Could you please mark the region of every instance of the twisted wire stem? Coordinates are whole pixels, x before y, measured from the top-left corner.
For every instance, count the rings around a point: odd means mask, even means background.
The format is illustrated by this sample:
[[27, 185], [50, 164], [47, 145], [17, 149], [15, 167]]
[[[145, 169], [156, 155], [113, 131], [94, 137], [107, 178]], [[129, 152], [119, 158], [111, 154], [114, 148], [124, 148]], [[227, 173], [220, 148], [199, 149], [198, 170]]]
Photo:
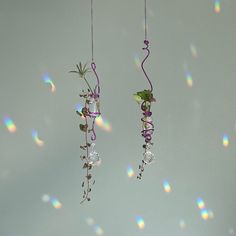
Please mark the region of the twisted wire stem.
[[150, 90], [151, 92], [153, 91], [153, 87], [151, 82], [146, 72], [144, 67], [144, 63], [145, 63], [150, 54], [149, 45], [149, 41], [145, 39], [144, 41], [145, 47], [144, 47], [141, 49], [147, 52], [147, 54], [143, 60], [141, 64], [141, 67], [144, 74], [150, 86]]
[[101, 115], [99, 106], [100, 88], [100, 81], [98, 75], [96, 71], [96, 65], [93, 61], [91, 64], [91, 67], [93, 71], [97, 81], [97, 83], [93, 92], [90, 96], [90, 98], [94, 99], [95, 104], [96, 106], [96, 110], [94, 111], [89, 111], [90, 117], [93, 118], [92, 127], [91, 132], [92, 130], [91, 140], [94, 141], [96, 140], [95, 123], [96, 118]]
[[95, 62], [92, 62], [91, 65], [91, 67], [95, 75], [97, 82], [97, 86], [96, 84], [94, 93], [99, 96], [100, 94], [100, 81], [98, 75], [96, 71], [96, 66]]

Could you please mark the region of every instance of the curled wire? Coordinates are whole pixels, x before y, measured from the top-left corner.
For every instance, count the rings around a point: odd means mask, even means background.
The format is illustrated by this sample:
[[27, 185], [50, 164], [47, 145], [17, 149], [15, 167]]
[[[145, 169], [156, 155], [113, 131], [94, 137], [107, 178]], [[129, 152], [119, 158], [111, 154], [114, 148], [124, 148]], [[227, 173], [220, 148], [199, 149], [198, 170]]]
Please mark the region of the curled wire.
[[91, 131], [92, 131], [91, 140], [94, 141], [96, 140], [96, 134], [94, 126], [95, 128], [95, 119], [97, 118], [93, 118], [92, 128]]
[[95, 123], [95, 119], [102, 114], [100, 113], [99, 109], [99, 105], [100, 89], [100, 83], [99, 78], [96, 71], [96, 65], [93, 61], [91, 64], [91, 67], [95, 75], [97, 82], [96, 86], [95, 87], [94, 91], [91, 95], [90, 93], [90, 98], [94, 99], [94, 101], [96, 104], [96, 111], [89, 111], [89, 114], [91, 118], [93, 118], [92, 126], [91, 131], [92, 131], [91, 140], [94, 141], [96, 140]]
[[91, 64], [91, 67], [94, 73], [97, 80], [97, 86], [96, 84], [94, 93], [96, 96], [97, 94], [99, 98], [100, 92], [100, 81], [96, 71], [96, 65], [93, 61]]
[[143, 50], [147, 51], [147, 55], [146, 56], [143, 60], [141, 64], [141, 67], [144, 74], [149, 83], [150, 87], [150, 91], [152, 92], [153, 91], [153, 87], [151, 82], [144, 68], [144, 64], [148, 57], [149, 57], [150, 53], [149, 46], [149, 42], [148, 40], [144, 40], [144, 43], [146, 46], [142, 48]]

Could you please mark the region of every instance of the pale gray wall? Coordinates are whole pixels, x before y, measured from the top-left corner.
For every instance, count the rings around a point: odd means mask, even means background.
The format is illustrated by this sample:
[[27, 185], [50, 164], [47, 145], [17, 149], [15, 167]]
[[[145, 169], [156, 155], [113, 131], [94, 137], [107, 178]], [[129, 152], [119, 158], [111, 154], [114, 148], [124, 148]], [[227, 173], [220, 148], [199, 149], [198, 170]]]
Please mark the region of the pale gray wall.
[[[142, 157], [142, 140], [140, 136], [140, 112], [132, 97], [133, 93], [144, 88], [146, 84], [141, 72], [136, 66], [134, 60], [136, 53], [142, 59], [143, 35], [143, 1], [111, 0], [94, 0], [95, 36], [95, 57], [102, 86], [101, 106], [104, 116], [112, 123], [113, 131], [109, 133], [98, 128], [97, 150], [103, 160], [102, 165], [94, 170], [96, 180], [91, 203], [80, 206], [82, 193], [81, 184], [84, 173], [81, 169], [80, 152], [79, 145], [84, 141], [78, 126], [79, 120], [74, 111], [76, 104], [80, 102], [78, 94], [84, 84], [68, 72], [80, 61], [85, 62], [90, 60], [90, 1], [80, 0], [0, 0], [0, 199], [0, 236], [75, 236], [96, 235], [91, 226], [86, 223], [86, 218], [91, 217], [104, 229], [104, 235], [115, 236], [135, 236], [139, 235], [152, 236], [178, 236], [182, 235], [195, 236], [223, 236], [236, 233], [236, 192], [235, 188], [236, 168], [236, 95], [235, 91], [236, 59], [236, 0], [222, 0], [222, 10], [220, 14], [214, 13], [214, 0], [148, 0], [148, 20], [151, 45], [151, 55], [147, 63], [147, 69], [154, 86], [154, 93], [158, 101], [153, 108], [153, 117], [157, 128], [154, 137], [156, 162], [145, 170], [142, 182], [127, 177], [126, 168], [130, 163], [136, 169]], [[197, 197], [203, 197], [207, 207], [214, 212], [214, 219], [202, 221], [196, 202]], [[41, 201], [42, 194], [50, 194], [56, 196], [63, 205], [60, 211]], [[17, 127], [17, 132], [12, 134], [8, 132], [3, 122], [4, 115], [11, 116]], [[52, 94], [42, 79], [43, 73], [49, 73], [58, 90]], [[36, 129], [46, 145], [41, 148], [36, 145], [31, 136], [32, 129]], [[192, 88], [187, 87], [184, 70], [185, 64], [191, 72], [194, 84]], [[146, 224], [145, 230], [139, 230], [134, 219], [137, 215], [143, 216]], [[166, 178], [172, 185], [172, 193], [167, 194], [163, 191], [162, 182]], [[223, 148], [222, 139], [225, 132], [229, 135], [230, 141], [228, 148]], [[198, 51], [198, 57], [194, 59], [189, 48], [192, 42]], [[179, 227], [180, 220], [184, 220], [187, 226], [184, 230]]]

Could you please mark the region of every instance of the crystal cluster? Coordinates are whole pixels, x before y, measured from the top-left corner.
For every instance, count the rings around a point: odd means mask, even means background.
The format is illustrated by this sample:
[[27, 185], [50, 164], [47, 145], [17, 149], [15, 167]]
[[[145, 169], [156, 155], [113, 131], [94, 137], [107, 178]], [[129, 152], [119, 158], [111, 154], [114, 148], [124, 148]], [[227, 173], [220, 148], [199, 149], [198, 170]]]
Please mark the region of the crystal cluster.
[[153, 163], [154, 159], [154, 155], [150, 150], [150, 149], [152, 145], [149, 143], [148, 142], [145, 146], [145, 151], [143, 155], [144, 156], [143, 160], [145, 164], [149, 164]]
[[94, 150], [95, 144], [96, 143], [92, 143], [91, 146], [92, 149], [90, 153], [89, 154], [88, 159], [88, 163], [94, 166], [97, 165], [99, 165], [101, 162], [101, 158], [100, 158], [98, 153]]

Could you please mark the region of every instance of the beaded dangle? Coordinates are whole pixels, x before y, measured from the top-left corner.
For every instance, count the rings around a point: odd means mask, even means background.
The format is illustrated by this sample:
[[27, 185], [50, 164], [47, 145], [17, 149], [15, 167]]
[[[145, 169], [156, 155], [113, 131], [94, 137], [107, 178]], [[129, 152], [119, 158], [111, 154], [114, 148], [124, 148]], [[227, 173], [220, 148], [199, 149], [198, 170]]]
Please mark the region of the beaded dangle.
[[145, 22], [144, 21], [145, 32], [144, 47], [142, 48], [146, 53], [146, 55], [143, 60], [141, 64], [141, 67], [145, 77], [150, 87], [149, 89], [145, 89], [134, 94], [136, 102], [137, 101], [140, 105], [141, 103], [141, 109], [143, 117], [141, 118], [142, 124], [142, 129], [141, 134], [144, 139], [145, 143], [143, 144], [144, 154], [143, 152], [143, 157], [141, 165], [139, 165], [139, 173], [137, 177], [137, 178], [141, 180], [144, 169], [144, 165], [151, 164], [154, 160], [154, 155], [151, 151], [151, 149], [153, 145], [152, 140], [152, 136], [154, 132], [154, 125], [152, 119], [152, 114], [151, 109], [152, 103], [156, 101], [154, 97], [153, 96], [153, 87], [151, 81], [148, 76], [144, 67], [144, 65], [146, 61], [150, 54], [149, 44], [149, 40], [147, 38], [147, 15], [146, 0], [144, 0], [144, 4]]
[[[87, 202], [91, 200], [90, 194], [92, 190], [92, 185], [94, 185], [95, 181], [92, 176], [91, 171], [92, 168], [99, 165], [101, 163], [101, 159], [99, 155], [95, 150], [96, 135], [95, 128], [95, 119], [101, 115], [100, 110], [100, 81], [98, 75], [96, 71], [96, 65], [94, 59], [94, 49], [93, 26], [93, 0], [91, 0], [91, 47], [92, 55], [90, 67], [87, 67], [88, 64], [82, 65], [82, 63], [76, 64], [77, 70], [69, 72], [78, 74], [80, 78], [84, 80], [86, 85], [87, 85], [87, 89], [82, 90], [82, 92], [79, 96], [84, 99], [84, 105], [82, 109], [76, 110], [76, 113], [85, 121], [84, 124], [80, 124], [80, 129], [84, 134], [85, 139], [85, 143], [79, 147], [85, 152], [82, 156], [81, 154], [81, 159], [83, 162], [83, 167], [86, 171], [86, 175], [84, 181], [82, 182], [83, 194], [83, 198], [81, 202], [82, 203], [87, 200]], [[94, 85], [93, 89], [86, 77], [89, 72], [93, 72], [96, 82], [95, 87]]]

